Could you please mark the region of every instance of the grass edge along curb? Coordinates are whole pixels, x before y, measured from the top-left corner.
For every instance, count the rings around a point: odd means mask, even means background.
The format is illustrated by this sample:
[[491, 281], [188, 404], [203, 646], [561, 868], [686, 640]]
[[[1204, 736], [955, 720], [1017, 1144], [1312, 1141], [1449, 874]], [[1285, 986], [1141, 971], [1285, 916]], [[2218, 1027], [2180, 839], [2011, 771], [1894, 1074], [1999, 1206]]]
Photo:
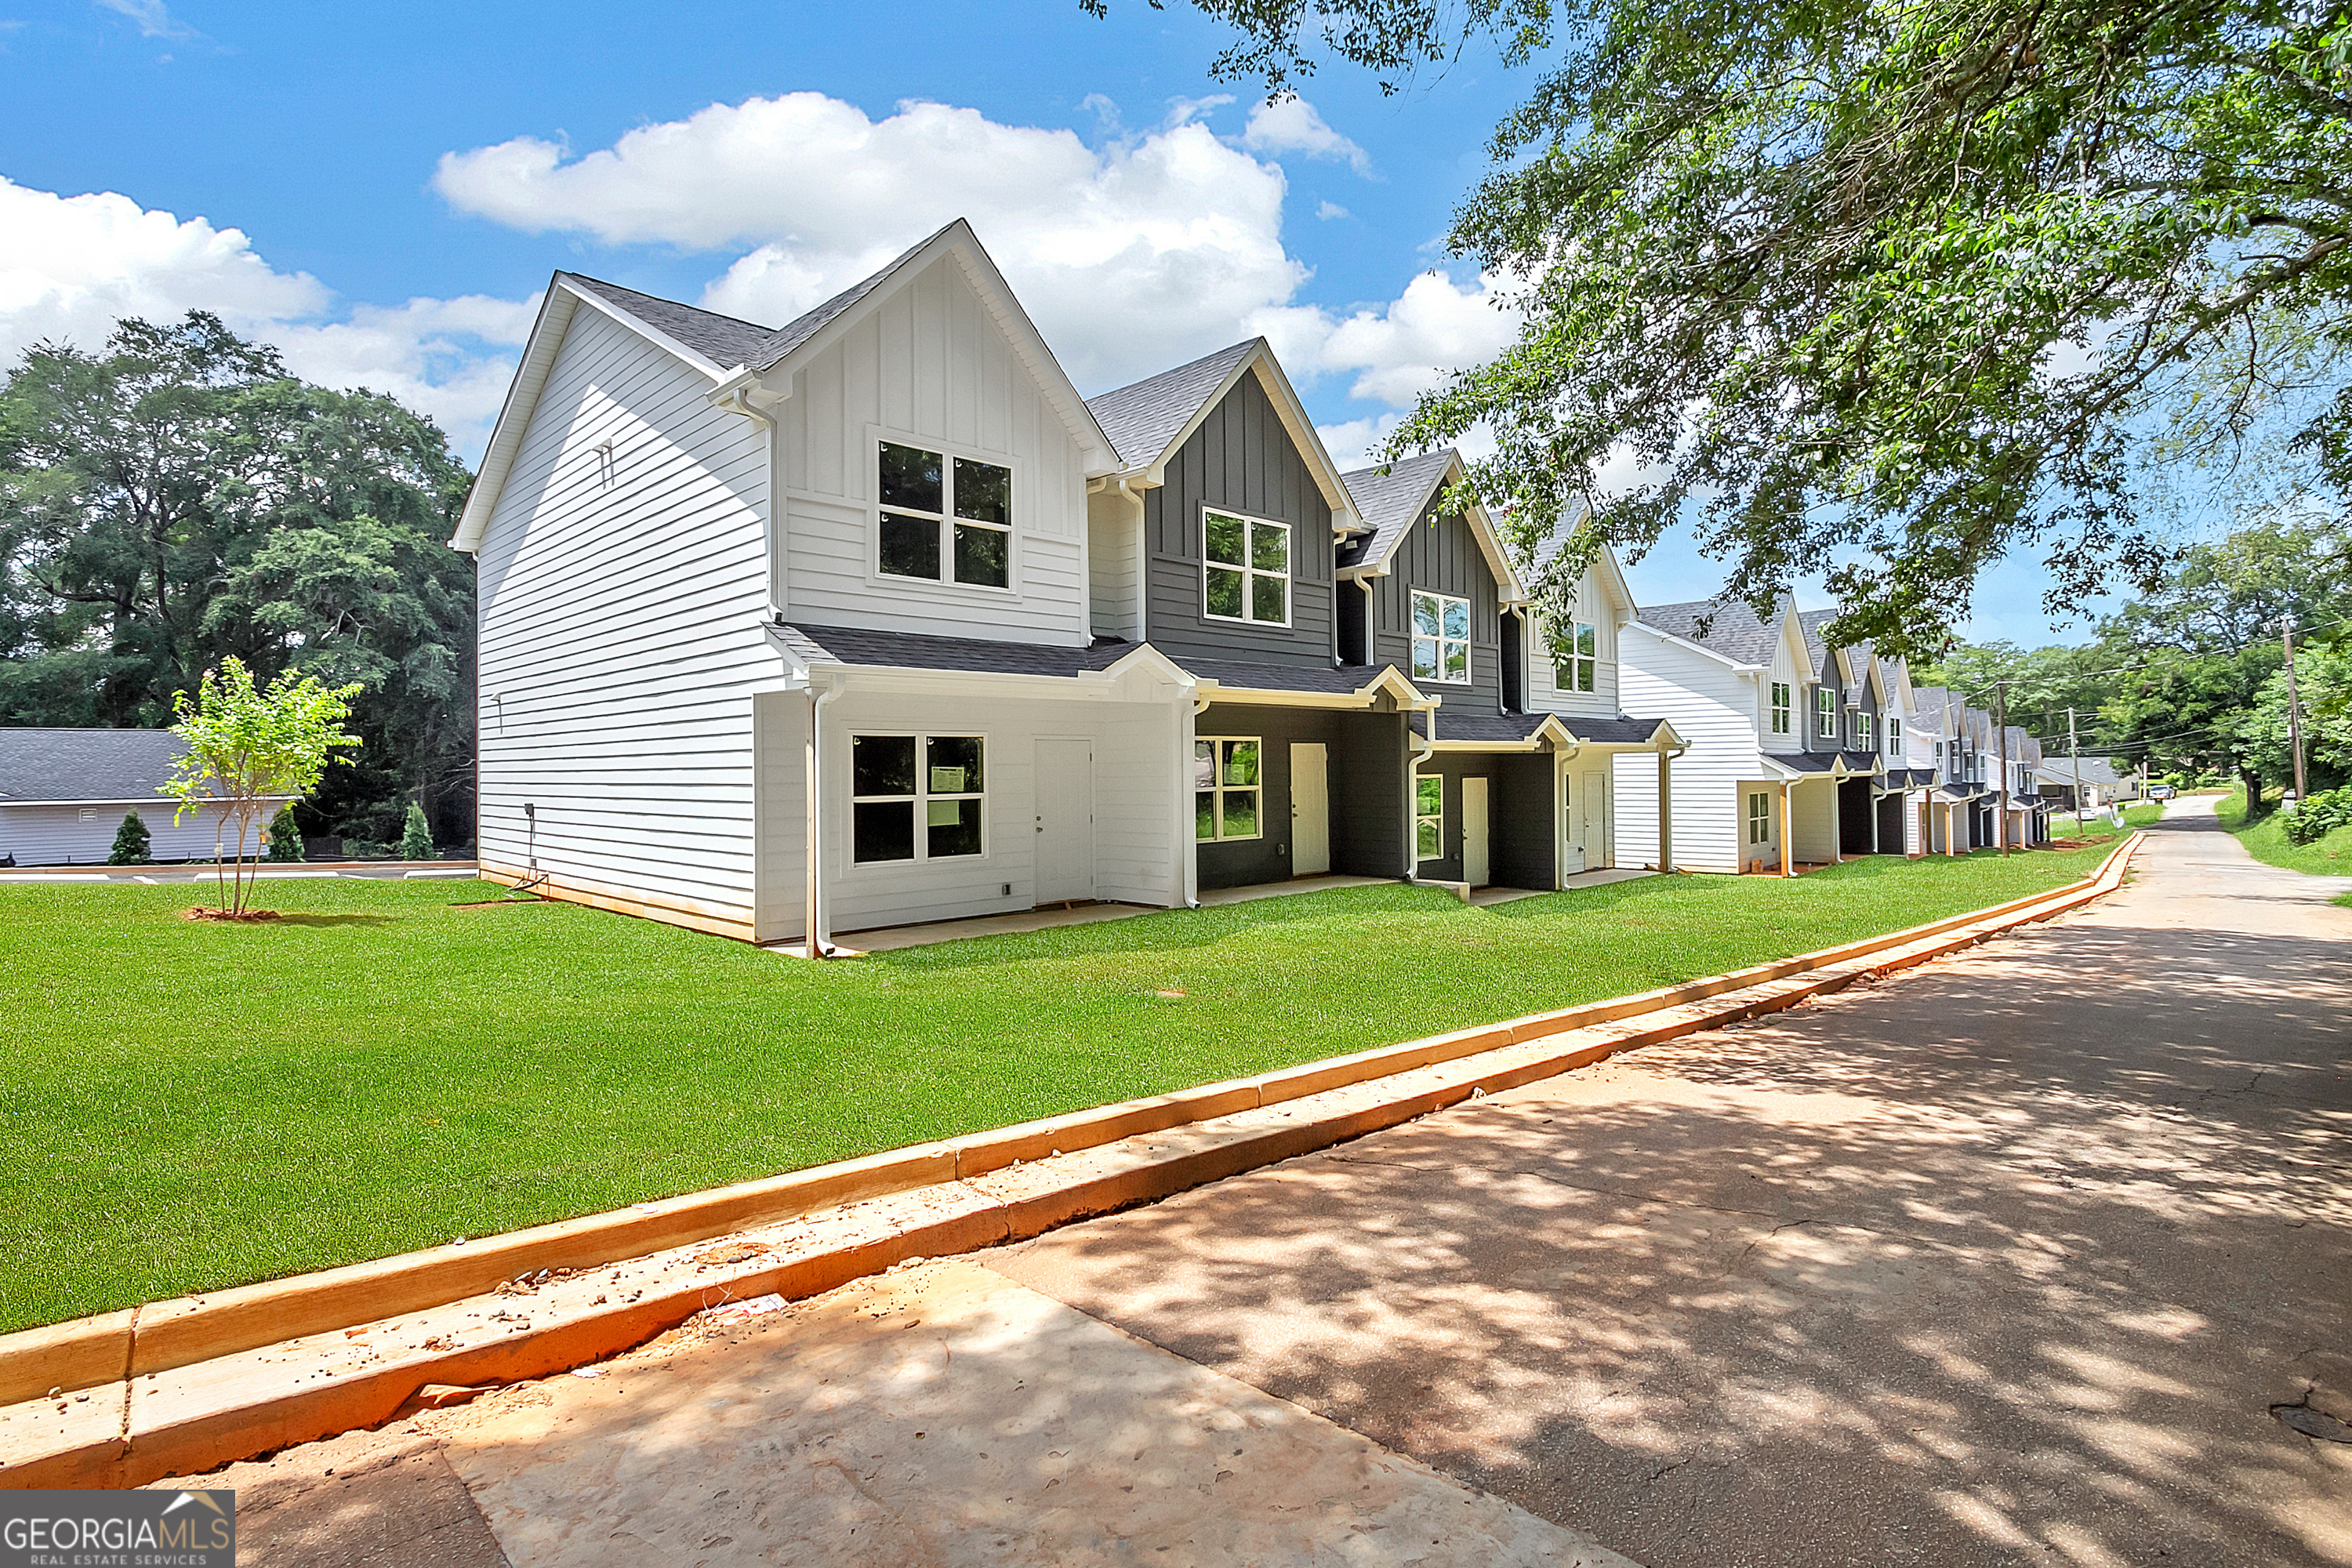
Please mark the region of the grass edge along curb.
[[[1782, 994], [1748, 1007], [1747, 1016], [1835, 987], [1775, 984], [1976, 925], [1987, 928], [1887, 968], [1902, 968], [2013, 926], [2049, 917], [2114, 889], [2141, 834], [2120, 843], [2091, 878], [1961, 915], [1683, 984], [1355, 1053], [1246, 1079], [1141, 1099], [446, 1247], [74, 1320], [0, 1338], [0, 1406], [37, 1401], [54, 1388], [68, 1394], [468, 1299], [527, 1272], [611, 1264], [857, 1203], [979, 1177], [1049, 1155], [1073, 1154], [1142, 1135], [1213, 1121], [1646, 1015], [1672, 1012], [1729, 992], [1766, 988]], [[1218, 1158], [1174, 1185], [1111, 1201], [1035, 1193], [1023, 1205], [1049, 1217], [1023, 1226], [1026, 1234], [1374, 1131], [1467, 1096], [1469, 1082], [1340, 1116], [1322, 1131], [1297, 1125], [1260, 1158]], [[898, 1245], [861, 1245], [862, 1265], [837, 1258], [815, 1289], [824, 1289], [909, 1256], [970, 1249], [1004, 1237], [964, 1225], [935, 1236], [900, 1235]], [[1533, 1081], [1633, 1047], [1709, 1028], [1721, 1020], [1700, 1016], [1660, 1029], [1616, 1029], [1612, 1042], [1508, 1071], [1509, 1083]], [[570, 1356], [567, 1365], [614, 1352], [692, 1313], [690, 1308], [667, 1321], [635, 1311], [625, 1340]], [[42, 1483], [9, 1456], [0, 1459], [0, 1487]], [[597, 1337], [569, 1335], [577, 1352]]]

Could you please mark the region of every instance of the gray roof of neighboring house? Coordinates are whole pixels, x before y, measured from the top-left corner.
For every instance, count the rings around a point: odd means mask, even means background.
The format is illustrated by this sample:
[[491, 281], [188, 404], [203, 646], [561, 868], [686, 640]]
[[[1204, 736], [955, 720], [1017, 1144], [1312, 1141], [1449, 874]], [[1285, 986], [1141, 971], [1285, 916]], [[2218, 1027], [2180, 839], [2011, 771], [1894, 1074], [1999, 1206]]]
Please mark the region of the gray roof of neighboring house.
[[1635, 615], [1641, 623], [1746, 665], [1769, 666], [1779, 637], [1777, 616], [1771, 624], [1760, 620], [1743, 600], [1694, 601], [1639, 607]]
[[856, 303], [913, 255], [933, 243], [944, 228], [905, 251], [879, 269], [782, 327], [772, 328], [679, 303], [579, 274], [566, 273], [564, 277], [726, 369], [742, 366], [756, 370], [770, 369], [830, 321]]
[[1144, 467], [1159, 458], [1176, 436], [1233, 373], [1234, 369], [1263, 343], [1262, 338], [1255, 338], [1087, 400], [1087, 405], [1115, 448], [1124, 468]]
[[166, 730], [0, 728], [0, 805], [51, 801], [128, 802], [159, 798], [159, 790], [184, 749], [184, 742]]
[[2128, 766], [2119, 773], [2113, 758], [2105, 756], [2084, 756], [2078, 759], [2047, 753], [2036, 770], [2055, 783], [2071, 785], [2078, 776], [2084, 785], [2110, 785], [2137, 782], [2136, 771]]
[[1380, 558], [1391, 549], [1396, 540], [1420, 519], [1455, 455], [1452, 447], [1397, 460], [1384, 475], [1378, 467], [1360, 469], [1341, 476], [1366, 531], [1348, 541], [1338, 564], [1343, 568]]

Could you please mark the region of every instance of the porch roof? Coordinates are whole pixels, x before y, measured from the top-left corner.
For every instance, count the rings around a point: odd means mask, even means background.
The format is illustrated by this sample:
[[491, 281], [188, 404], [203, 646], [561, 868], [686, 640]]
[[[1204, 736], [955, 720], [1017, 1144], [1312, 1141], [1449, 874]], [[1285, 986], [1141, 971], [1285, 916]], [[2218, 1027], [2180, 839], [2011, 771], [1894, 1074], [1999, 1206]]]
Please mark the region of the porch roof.
[[866, 628], [786, 623], [774, 628], [779, 640], [804, 663], [1039, 676], [1072, 677], [1103, 671], [1141, 645], [1118, 643], [1079, 647], [893, 632]]

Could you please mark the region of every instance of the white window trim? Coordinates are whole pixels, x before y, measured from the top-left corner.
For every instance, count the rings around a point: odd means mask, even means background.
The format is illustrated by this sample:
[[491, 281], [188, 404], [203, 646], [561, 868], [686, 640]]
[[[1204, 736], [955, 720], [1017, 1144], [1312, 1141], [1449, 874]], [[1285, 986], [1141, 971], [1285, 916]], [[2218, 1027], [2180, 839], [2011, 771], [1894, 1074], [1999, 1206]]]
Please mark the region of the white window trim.
[[[1475, 627], [1469, 598], [1418, 588], [1408, 590], [1407, 619], [1408, 668], [1414, 682], [1466, 687], [1475, 683]], [[1444, 669], [1447, 647], [1457, 644], [1462, 647], [1464, 675], [1458, 681], [1438, 673], [1425, 678], [1417, 673], [1415, 647], [1423, 641], [1433, 641], [1437, 648], [1438, 669]], [[1422, 637], [1413, 617], [1417, 607], [1416, 600], [1426, 597], [1437, 601], [1440, 636], [1433, 639]], [[1465, 635], [1459, 639], [1443, 636], [1445, 606], [1454, 603], [1463, 606]]]
[[1868, 710], [1857, 708], [1852, 710], [1856, 750], [1875, 751], [1876, 742], [1874, 717]]
[[[1261, 737], [1247, 735], [1195, 735], [1195, 744], [1209, 743], [1213, 748], [1213, 781], [1210, 791], [1216, 796], [1213, 807], [1216, 832], [1212, 837], [1199, 838], [1195, 816], [1195, 844], [1248, 842], [1264, 838], [1267, 810], [1267, 751]], [[1259, 781], [1254, 785], [1228, 785], [1223, 781], [1223, 745], [1244, 742], [1257, 746]], [[1230, 835], [1224, 832], [1224, 797], [1227, 793], [1253, 792], [1258, 798], [1257, 830], [1248, 834]], [[1201, 793], [1196, 782], [1192, 793]]]
[[[1750, 847], [1770, 845], [1772, 836], [1772, 796], [1770, 791], [1747, 791], [1747, 808], [1748, 843]], [[1759, 813], [1757, 808], [1759, 802], [1763, 803], [1763, 810]], [[1762, 831], [1759, 833], [1759, 824]]]
[[[869, 541], [865, 563], [868, 584], [896, 590], [914, 589], [1002, 601], [1021, 599], [1023, 548], [1021, 536], [1026, 489], [1023, 481], [1023, 466], [1014, 456], [970, 446], [944, 442], [936, 437], [871, 425], [866, 426]], [[941, 516], [941, 576], [936, 579], [886, 573], [880, 567], [882, 502], [880, 497], [880, 445], [885, 442], [940, 453], [943, 461], [942, 499], [949, 510]], [[1011, 521], [1001, 530], [1007, 534], [1007, 583], [1003, 587], [954, 580], [952, 523], [960, 521], [988, 529], [997, 526], [953, 518], [953, 465], [958, 457], [1008, 469], [1012, 494]], [[893, 511], [916, 518], [929, 515], [905, 508], [892, 508]]]
[[[1601, 628], [1599, 623], [1586, 622], [1571, 617], [1568, 624], [1567, 659], [1562, 661], [1559, 644], [1552, 648], [1551, 676], [1554, 691], [1565, 695], [1598, 695], [1601, 689], [1601, 675], [1603, 665], [1614, 666], [1615, 661], [1601, 656]], [[1580, 666], [1591, 665], [1593, 685], [1589, 689], [1573, 684], [1560, 684], [1559, 676], [1563, 662], [1580, 674]], [[1593, 635], [1593, 652], [1588, 655], [1576, 651], [1579, 633], [1590, 629]]]
[[1770, 732], [1776, 735], [1787, 735], [1791, 733], [1793, 709], [1793, 687], [1791, 682], [1768, 681], [1768, 690]]
[[[1297, 531], [1288, 522], [1259, 517], [1227, 507], [1203, 503], [1198, 516], [1201, 559], [1201, 602], [1203, 619], [1229, 624], [1286, 628], [1295, 624], [1296, 607]], [[1245, 525], [1242, 564], [1213, 562], [1207, 554], [1207, 522], [1210, 513], [1238, 520]], [[1238, 571], [1243, 574], [1243, 615], [1239, 616], [1218, 615], [1209, 609], [1209, 584], [1211, 571]], [[1286, 536], [1286, 570], [1276, 573], [1254, 566], [1253, 531], [1260, 526], [1281, 529]], [[1285, 618], [1277, 623], [1255, 616], [1254, 582], [1262, 577], [1278, 577], [1285, 583]]]
[[1837, 697], [1835, 689], [1826, 684], [1817, 685], [1815, 701], [1817, 739], [1837, 739], [1838, 710]]
[[[1428, 861], [1446, 859], [1445, 804], [1444, 777], [1443, 773], [1415, 773], [1414, 777], [1414, 816], [1413, 837], [1416, 866]], [[1423, 780], [1433, 780], [1438, 784], [1439, 810], [1434, 816], [1420, 811], [1420, 786]], [[1437, 826], [1438, 854], [1424, 857], [1419, 851], [1422, 824], [1433, 822]]]
[[[848, 731], [849, 744], [843, 748], [850, 805], [843, 841], [843, 855], [853, 873], [886, 872], [938, 860], [968, 863], [993, 858], [989, 791], [931, 793], [928, 788], [928, 743], [933, 738], [980, 740], [983, 782], [992, 774], [991, 735], [987, 731], [968, 730], [914, 731], [901, 728], [855, 726]], [[917, 750], [917, 793], [913, 795], [859, 795], [855, 793], [855, 742], [859, 738], [913, 738]], [[910, 800], [916, 807], [915, 855], [909, 859], [859, 860], [856, 852], [856, 805]], [[980, 801], [981, 849], [977, 854], [932, 857], [929, 851], [925, 803], [933, 799], [974, 799]]]

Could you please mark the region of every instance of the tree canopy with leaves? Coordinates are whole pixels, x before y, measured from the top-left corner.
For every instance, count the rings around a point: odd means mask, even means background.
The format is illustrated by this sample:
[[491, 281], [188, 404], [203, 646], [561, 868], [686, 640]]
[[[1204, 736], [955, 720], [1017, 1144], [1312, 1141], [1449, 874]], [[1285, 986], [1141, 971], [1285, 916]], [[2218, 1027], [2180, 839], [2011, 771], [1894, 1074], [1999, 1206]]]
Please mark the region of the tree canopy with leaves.
[[[2054, 611], [2103, 588], [2152, 586], [2168, 557], [2135, 480], [2144, 463], [2234, 453], [2279, 418], [2339, 484], [2352, 473], [2352, 11], [2336, 0], [1194, 0], [1242, 35], [1215, 68], [1280, 91], [1331, 56], [1371, 68], [1389, 88], [1476, 43], [1543, 68], [1533, 93], [1496, 131], [1493, 170], [1457, 212], [1452, 250], [1514, 279], [1524, 326], [1512, 347], [1428, 396], [1393, 437], [1396, 454], [1490, 428], [1500, 450], [1474, 467], [1473, 486], [1533, 543], [1589, 503], [1601, 539], [1634, 556], [1685, 515], [1737, 593], [1763, 607], [1797, 575], [1821, 571], [1847, 611], [1832, 636], [1933, 654], [1965, 614], [1978, 573], [2019, 545], [2045, 551]], [[1643, 466], [1630, 491], [1599, 492], [1601, 465], [1629, 451]]]
[[380, 841], [396, 836], [409, 800], [423, 798], [460, 839], [470, 832], [474, 597], [470, 563], [445, 544], [469, 479], [436, 426], [384, 395], [311, 387], [289, 374], [274, 350], [241, 340], [213, 316], [194, 311], [175, 324], [122, 321], [100, 353], [47, 343], [29, 352], [0, 387], [0, 724], [156, 726], [171, 721], [175, 693], [194, 689], [201, 672], [233, 656], [265, 681], [294, 663], [334, 685], [359, 684], [352, 725], [364, 741], [358, 766], [337, 769], [304, 812], [308, 826]]

